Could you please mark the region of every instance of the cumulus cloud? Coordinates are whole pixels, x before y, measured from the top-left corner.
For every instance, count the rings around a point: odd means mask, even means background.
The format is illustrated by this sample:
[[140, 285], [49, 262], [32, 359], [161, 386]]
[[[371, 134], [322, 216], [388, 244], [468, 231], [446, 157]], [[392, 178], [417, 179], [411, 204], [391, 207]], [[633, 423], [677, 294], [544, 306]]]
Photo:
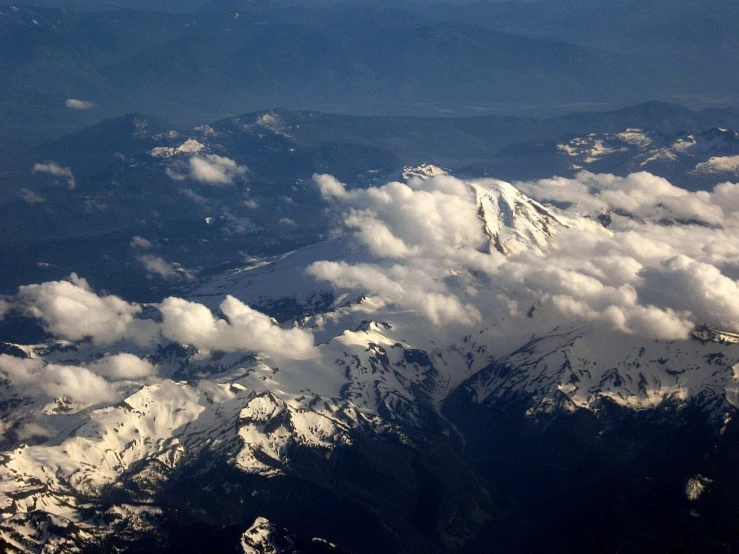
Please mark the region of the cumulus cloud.
[[594, 174], [583, 170], [571, 179], [558, 177], [525, 183], [521, 182], [514, 184], [521, 190], [536, 199], [553, 202], [569, 204], [577, 211], [598, 212], [618, 211], [642, 217], [661, 218], [672, 218], [682, 220], [697, 220], [714, 225], [722, 224], [728, 208], [729, 213], [734, 211], [730, 206], [739, 196], [735, 188], [727, 184], [721, 186], [721, 190], [713, 195], [705, 191], [691, 192], [674, 186], [665, 179], [646, 172], [637, 172], [624, 177], [607, 174]]
[[643, 280], [641, 295], [646, 301], [662, 305], [667, 304], [693, 314], [699, 321], [739, 330], [739, 283], [723, 274], [714, 266], [699, 262], [681, 254], [664, 260], [656, 267], [649, 267], [641, 270], [640, 275]]
[[38, 376], [43, 369], [44, 364], [42, 360], [37, 358], [20, 358], [4, 354], [0, 354], [0, 372], [15, 385], [21, 386], [33, 383], [38, 380]]
[[501, 262], [498, 255], [484, 252], [488, 241], [479, 218], [475, 191], [468, 183], [446, 176], [425, 180], [412, 178], [408, 183], [392, 182], [382, 186], [350, 190], [330, 175], [315, 175], [314, 179], [323, 197], [334, 205], [346, 230], [376, 258], [378, 262], [352, 265], [345, 262], [317, 262], [308, 267], [306, 272], [318, 279], [328, 281], [339, 287], [375, 293], [406, 308], [423, 314], [434, 324], [456, 323], [469, 324], [482, 320], [480, 310], [466, 297], [475, 295], [476, 291], [468, 287], [461, 292], [452, 290], [447, 283], [460, 267], [492, 272]]
[[53, 364], [46, 364], [39, 358], [19, 358], [0, 353], [0, 372], [10, 381], [13, 386], [21, 388], [26, 395], [32, 396], [42, 393], [52, 398], [64, 397], [86, 405], [115, 401], [116, 395], [112, 385], [100, 376], [83, 367]]
[[385, 297], [408, 308], [424, 314], [433, 324], [456, 323], [469, 324], [481, 320], [481, 314], [473, 304], [465, 303], [453, 294], [448, 292], [442, 282], [433, 279], [428, 272], [419, 269], [396, 265], [386, 269], [372, 264], [363, 264], [351, 265], [345, 262], [320, 261], [310, 265], [307, 269], [308, 274], [322, 280], [328, 281], [340, 288], [367, 290]]
[[[312, 334], [299, 328], [283, 329], [266, 315], [229, 296], [219, 306], [225, 318], [218, 318], [204, 305], [172, 296], [156, 306], [162, 314], [162, 322], [141, 318], [142, 307], [112, 295], [100, 296], [91, 289], [86, 281], [72, 274], [69, 281], [56, 281], [20, 287], [15, 304], [27, 314], [40, 320], [47, 331], [55, 336], [74, 341], [90, 340], [97, 345], [106, 345], [121, 341], [132, 341], [141, 346], [150, 346], [166, 339], [208, 350], [241, 351], [256, 351], [272, 357], [303, 359], [311, 357], [315, 354]], [[102, 358], [90, 364], [88, 370], [97, 375], [116, 379], [138, 377], [153, 374], [155, 368], [151, 364], [132, 355], [122, 355]], [[12, 372], [16, 381], [20, 382], [24, 379], [34, 380], [40, 366], [38, 360], [22, 360], [6, 370]]]
[[95, 107], [95, 104], [89, 101], [74, 99], [70, 98], [65, 101], [65, 106], [72, 109], [83, 110], [91, 109]]
[[88, 365], [88, 369], [98, 375], [112, 379], [133, 379], [150, 376], [156, 374], [156, 368], [151, 362], [129, 353], [120, 353], [115, 355], [107, 355], [99, 359]]
[[76, 188], [76, 181], [70, 168], [61, 166], [55, 162], [51, 161], [44, 163], [37, 163], [33, 166], [32, 171], [33, 174], [40, 173], [44, 173], [63, 178], [66, 180], [67, 185], [70, 190]]
[[228, 186], [233, 185], [236, 179], [243, 179], [247, 172], [247, 168], [226, 157], [211, 154], [206, 156], [197, 155], [190, 157], [188, 161], [167, 169], [168, 176], [176, 180], [184, 180], [189, 179], [212, 186]]
[[[594, 233], [572, 230], [557, 237], [541, 261], [547, 264], [544, 269], [534, 260], [527, 260], [525, 282], [530, 287], [537, 274], [546, 276], [535, 284], [544, 295], [562, 294], [584, 304], [598, 317], [612, 320], [615, 327], [660, 338], [685, 338], [696, 323], [708, 323], [739, 331], [739, 308], [736, 277], [739, 260], [738, 220], [739, 186], [729, 183], [720, 184], [711, 192], [690, 192], [675, 187], [665, 180], [646, 173], [636, 173], [623, 178], [582, 172], [573, 179], [550, 179], [516, 185], [539, 199], [568, 203], [567, 212], [590, 214], [606, 211], [616, 212], [608, 232]], [[555, 289], [562, 282], [550, 274], [571, 270], [594, 280], [564, 291]], [[620, 298], [613, 295], [615, 289], [629, 292]], [[682, 224], [664, 224], [665, 219], [682, 221]]]
[[[515, 184], [536, 200], [557, 202], [563, 209], [549, 208], [564, 224], [547, 236], [541, 248], [529, 248], [506, 256], [485, 250], [484, 222], [473, 190], [498, 186], [492, 180], [465, 181], [445, 176], [352, 190], [328, 174], [313, 177], [323, 197], [340, 217], [344, 231], [376, 258], [374, 263], [352, 264], [341, 261], [322, 261], [308, 266], [307, 273], [340, 287], [374, 293], [397, 305], [419, 312], [435, 323], [473, 323], [508, 315], [520, 318], [534, 314], [529, 326], [582, 322], [601, 325], [613, 330], [668, 340], [685, 339], [696, 323], [709, 323], [739, 332], [739, 185], [723, 183], [710, 192], [689, 192], [647, 172], [621, 177], [583, 172], [572, 179], [555, 178]], [[609, 211], [613, 220], [608, 229], [594, 223], [594, 216]], [[514, 216], [505, 225], [516, 225]], [[532, 232], [522, 227], [518, 234]], [[515, 202], [528, 202], [523, 196]]]
[[[697, 323], [708, 323], [739, 332], [739, 186], [726, 182], [710, 192], [694, 193], [678, 189], [665, 180], [643, 173], [622, 177], [581, 173], [574, 179], [541, 180], [517, 185], [541, 201], [554, 200], [567, 206], [561, 209], [535, 204], [494, 180], [464, 181], [447, 175], [363, 189], [350, 189], [329, 175], [315, 175], [315, 182], [339, 223], [355, 260], [322, 260], [307, 266], [307, 274], [342, 289], [373, 294], [394, 309], [419, 314], [435, 325], [478, 325], [505, 319], [526, 332], [550, 329], [562, 323], [586, 323], [621, 332], [671, 340], [686, 338]], [[20, 288], [18, 305], [41, 320], [48, 331], [71, 340], [89, 338], [101, 345], [118, 340], [156, 341], [166, 339], [208, 350], [257, 351], [271, 357], [303, 359], [314, 355], [313, 335], [300, 329], [285, 329], [233, 297], [226, 297], [217, 316], [204, 305], [178, 298], [169, 298], [159, 305], [162, 322], [141, 319], [141, 307], [114, 297], [96, 295], [83, 280], [73, 277], [70, 282], [54, 282]], [[478, 205], [498, 187], [514, 202], [508, 208], [499, 204], [502, 225], [522, 225], [518, 235], [542, 232], [536, 248], [511, 250], [507, 256], [492, 249], [486, 212]], [[538, 232], [535, 224], [517, 221], [550, 210], [553, 215]], [[594, 216], [607, 210], [612, 214], [608, 229], [595, 222]], [[87, 368], [98, 376], [114, 377], [113, 370]]]
[[158, 276], [166, 280], [182, 280], [180, 279], [190, 280], [194, 278], [191, 272], [183, 268], [178, 264], [171, 263], [156, 255], [146, 254], [137, 257], [138, 261], [142, 264], [148, 273]]
[[311, 358], [315, 353], [312, 333], [297, 328], [282, 329], [267, 316], [251, 308], [232, 296], [227, 296], [219, 307], [226, 319], [216, 318], [207, 307], [201, 304], [173, 297], [168, 298], [159, 306], [163, 316], [162, 333], [165, 337], [183, 344], [191, 344], [199, 348], [228, 351], [251, 350], [261, 352], [271, 357], [301, 359]]
[[349, 190], [334, 178], [326, 175], [315, 175], [314, 179], [324, 198], [333, 200], [346, 210], [343, 215], [344, 224], [354, 231], [355, 237], [368, 246], [371, 252], [378, 257], [403, 258], [443, 248], [442, 254], [453, 255], [460, 249], [480, 249], [487, 240], [480, 224], [474, 190], [467, 183], [451, 177], [443, 176], [428, 180], [414, 179], [406, 183], [394, 182], [378, 187]]
[[86, 281], [72, 274], [69, 281], [56, 281], [19, 287], [18, 303], [26, 313], [41, 320], [46, 330], [56, 336], [72, 340], [90, 339], [99, 344], [109, 344], [120, 340], [129, 339], [139, 344], [150, 344], [156, 336], [155, 322], [134, 318], [143, 309], [137, 304], [129, 303], [115, 296], [99, 296], [93, 292]]
[[52, 398], [65, 397], [77, 402], [89, 405], [116, 400], [116, 394], [111, 384], [103, 378], [97, 375], [88, 369], [81, 367], [52, 364], [46, 366], [41, 384], [42, 390]]

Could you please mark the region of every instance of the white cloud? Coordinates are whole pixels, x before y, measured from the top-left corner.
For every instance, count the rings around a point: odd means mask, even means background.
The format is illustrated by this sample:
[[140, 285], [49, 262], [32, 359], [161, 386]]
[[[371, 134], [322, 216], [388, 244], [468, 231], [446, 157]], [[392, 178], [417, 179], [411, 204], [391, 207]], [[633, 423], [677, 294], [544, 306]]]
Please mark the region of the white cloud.
[[178, 280], [182, 279], [189, 280], [193, 279], [192, 272], [186, 270], [179, 265], [171, 263], [158, 256], [147, 254], [136, 257], [141, 264], [142, 264], [148, 273], [156, 275], [166, 280]]
[[74, 99], [70, 98], [65, 101], [65, 106], [72, 109], [83, 110], [91, 109], [95, 107], [95, 104], [89, 101]]
[[391, 258], [405, 258], [411, 256], [415, 250], [408, 247], [404, 241], [392, 233], [385, 223], [379, 220], [377, 214], [370, 210], [352, 210], [343, 221], [347, 227], [357, 229], [356, 237], [369, 247], [370, 251], [379, 256]]
[[[58, 281], [20, 287], [17, 297], [17, 305], [28, 314], [41, 320], [45, 329], [55, 336], [75, 341], [90, 339], [97, 344], [106, 345], [125, 340], [130, 340], [141, 346], [151, 346], [164, 338], [200, 348], [230, 351], [255, 351], [280, 359], [291, 358], [304, 359], [315, 355], [312, 333], [297, 328], [283, 329], [268, 317], [228, 295], [219, 308], [226, 319], [216, 318], [206, 306], [171, 296], [157, 306], [163, 315], [162, 323], [136, 317], [142, 312], [141, 306], [111, 295], [101, 297], [92, 291], [86, 281], [72, 274], [69, 281]], [[134, 356], [102, 358], [88, 367], [94, 373], [114, 378], [132, 377], [151, 374], [153, 370], [149, 362], [137, 361]], [[5, 370], [13, 372], [16, 380], [29, 379], [34, 381], [34, 374], [39, 368], [37, 361], [15, 362], [16, 358]]]
[[369, 291], [387, 298], [392, 301], [423, 314], [433, 323], [438, 325], [450, 323], [469, 324], [481, 320], [480, 312], [473, 304], [463, 302], [453, 294], [447, 291], [443, 283], [431, 277], [427, 271], [400, 265], [385, 268], [370, 264], [351, 265], [345, 262], [321, 261], [311, 264], [307, 269], [307, 273], [321, 280], [330, 281], [335, 287]]
[[61, 166], [55, 162], [51, 161], [44, 163], [37, 163], [33, 166], [32, 171], [33, 174], [40, 173], [45, 173], [59, 177], [63, 177], [66, 181], [67, 185], [70, 190], [76, 188], [76, 182], [74, 177], [70, 168]]
[[[482, 224], [471, 183], [447, 176], [351, 190], [328, 174], [313, 177], [323, 196], [340, 216], [344, 230], [376, 257], [376, 263], [350, 264], [344, 261], [321, 261], [308, 267], [307, 273], [340, 287], [374, 293], [398, 305], [419, 312], [435, 323], [471, 323], [508, 316], [522, 317], [531, 305], [537, 307], [531, 326], [555, 326], [564, 321], [598, 324], [618, 331], [671, 340], [686, 338], [695, 323], [708, 322], [739, 332], [739, 216], [739, 185], [724, 182], [712, 192], [689, 192], [673, 186], [666, 180], [644, 172], [622, 177], [581, 172], [573, 179], [554, 178], [516, 185], [539, 200], [568, 204], [561, 216], [568, 226], [549, 238], [541, 249], [531, 249], [507, 256], [483, 251]], [[585, 218], [612, 210], [613, 222], [607, 230]], [[678, 221], [665, 226], [664, 220]]]
[[135, 318], [141, 311], [139, 304], [132, 304], [114, 296], [99, 296], [92, 291], [86, 281], [72, 274], [69, 281], [56, 281], [35, 285], [23, 286], [19, 288], [18, 301], [28, 314], [41, 320], [46, 330], [57, 336], [73, 340], [82, 340], [88, 338], [99, 344], [109, 344], [126, 338], [141, 344], [151, 343], [157, 335], [154, 322]]
[[307, 270], [310, 275], [340, 287], [375, 293], [399, 305], [422, 314], [436, 325], [451, 323], [470, 324], [481, 320], [480, 309], [467, 299], [478, 292], [474, 287], [466, 287], [461, 291], [450, 288], [447, 282], [461, 268], [493, 273], [502, 261], [497, 253], [492, 255], [482, 252], [487, 242], [478, 213], [475, 190], [469, 184], [451, 177], [441, 176], [429, 180], [413, 179], [406, 183], [392, 182], [382, 186], [350, 190], [330, 175], [315, 175], [314, 179], [323, 197], [332, 202], [339, 213], [345, 229], [378, 260], [375, 264], [352, 264], [325, 261], [312, 264]]
[[[640, 172], [621, 177], [609, 174], [594, 174], [583, 170], [571, 179], [558, 177], [525, 183], [519, 182], [514, 184], [523, 192], [539, 200], [572, 204], [575, 211], [596, 212], [619, 211], [642, 217], [661, 218], [672, 218], [684, 220], [694, 219], [718, 226], [724, 222], [726, 203], [715, 202], [714, 195], [704, 191], [692, 192], [674, 186], [665, 179], [646, 172]], [[739, 195], [724, 184], [721, 192], [726, 196], [735, 197]]]
[[382, 186], [350, 190], [331, 176], [317, 175], [313, 178], [318, 185], [324, 198], [333, 199], [339, 206], [344, 207], [343, 220], [346, 227], [356, 230], [355, 236], [368, 247], [373, 254], [379, 257], [400, 258], [425, 254], [444, 248], [442, 255], [455, 255], [459, 249], [479, 250], [487, 241], [480, 224], [474, 191], [470, 185], [453, 177], [441, 176], [426, 180], [419, 179], [411, 180], [408, 184], [392, 182]]
[[684, 255], [679, 255], [662, 261], [658, 267], [645, 268], [640, 272], [643, 282], [640, 293], [645, 300], [654, 304], [667, 305], [690, 312], [700, 321], [739, 330], [739, 284], [734, 280], [722, 274], [720, 270], [714, 266], [696, 261]]
[[[667, 181], [642, 173], [623, 178], [582, 173], [574, 180], [541, 180], [519, 186], [544, 200], [555, 196], [570, 206], [563, 212], [552, 209], [566, 225], [538, 247], [505, 256], [489, 249], [475, 193], [481, 182], [467, 182], [449, 176], [350, 190], [331, 176], [319, 175], [314, 179], [342, 226], [340, 231], [350, 240], [353, 260], [317, 261], [306, 268], [309, 275], [343, 289], [374, 294], [391, 309], [417, 313], [440, 328], [448, 324], [474, 325], [504, 319], [524, 333], [553, 327], [559, 324], [583, 322], [622, 332], [672, 340], [687, 337], [694, 324], [706, 322], [739, 332], [739, 186], [727, 182], [711, 192], [693, 193], [676, 189]], [[220, 305], [222, 316], [216, 316], [206, 306], [178, 298], [168, 298], [159, 306], [163, 321], [140, 320], [141, 307], [116, 297], [96, 295], [83, 280], [73, 277], [71, 282], [54, 282], [20, 288], [18, 304], [41, 320], [48, 331], [74, 341], [88, 337], [100, 345], [124, 339], [150, 343], [164, 338], [207, 350], [256, 351], [272, 357], [306, 359], [315, 353], [312, 334], [301, 329], [285, 329], [231, 296]], [[604, 210], [616, 210], [607, 229], [593, 222], [592, 216]], [[179, 270], [158, 257], [148, 259], [164, 263], [150, 269], [171, 276]], [[112, 377], [113, 372], [89, 366], [94, 373]], [[686, 224], [685, 220], [700, 220], [711, 225]], [[665, 226], [664, 218], [684, 220]], [[525, 317], [534, 305], [533, 318]]]
[[148, 240], [143, 237], [138, 236], [134, 236], [129, 244], [131, 248], [145, 249], [149, 249], [153, 246], [152, 242]]
[[271, 357], [301, 359], [310, 358], [315, 354], [312, 334], [297, 328], [283, 329], [276, 324], [267, 316], [251, 308], [232, 296], [227, 296], [219, 307], [227, 319], [216, 318], [206, 306], [179, 298], [169, 297], [159, 307], [163, 315], [162, 334], [166, 337], [183, 344], [191, 344], [199, 348], [229, 351], [251, 350], [261, 352]]
[[190, 179], [202, 183], [214, 186], [228, 186], [233, 185], [236, 179], [243, 179], [248, 171], [246, 167], [238, 164], [229, 158], [211, 154], [206, 156], [197, 155], [190, 157], [188, 161], [167, 169], [168, 176], [176, 180], [183, 180]]
[[35, 396], [42, 393], [52, 398], [65, 397], [77, 402], [87, 405], [113, 401], [117, 398], [111, 384], [88, 369], [81, 367], [53, 364], [46, 365], [40, 358], [19, 358], [7, 355], [0, 354], [0, 372], [8, 378], [12, 385], [22, 391], [26, 396]]
[[116, 400], [116, 395], [112, 385], [103, 378], [83, 367], [49, 364], [46, 368], [40, 385], [43, 391], [52, 398], [65, 397], [77, 402], [89, 405], [105, 402], [111, 402]]
[[0, 354], [0, 372], [16, 386], [21, 386], [33, 383], [37, 381], [38, 377], [44, 366], [43, 360], [36, 358], [20, 358], [4, 354]]
[[107, 355], [88, 365], [88, 369], [96, 374], [113, 379], [133, 379], [150, 376], [156, 374], [156, 368], [152, 363], [129, 353], [121, 353], [114, 355]]
[[322, 196], [327, 199], [332, 197], [343, 198], [348, 196], [345, 185], [337, 180], [336, 178], [331, 175], [325, 174], [315, 174], [313, 177], [314, 181], [319, 187]]

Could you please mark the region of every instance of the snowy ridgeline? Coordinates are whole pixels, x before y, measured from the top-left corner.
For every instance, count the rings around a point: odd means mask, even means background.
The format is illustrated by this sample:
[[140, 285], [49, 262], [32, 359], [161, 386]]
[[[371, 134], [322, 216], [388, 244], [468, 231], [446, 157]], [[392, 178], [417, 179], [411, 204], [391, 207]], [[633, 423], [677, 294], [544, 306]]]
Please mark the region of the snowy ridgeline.
[[[689, 193], [645, 172], [624, 178], [583, 173], [572, 179], [553, 179], [513, 185], [495, 180], [459, 180], [432, 166], [405, 170], [405, 180], [367, 189], [350, 189], [329, 175], [314, 177], [325, 201], [341, 223], [334, 239], [188, 285], [186, 296], [144, 306], [94, 292], [82, 278], [25, 287], [1, 304], [4, 313], [22, 312], [38, 319], [56, 338], [40, 345], [6, 345], [0, 356], [3, 452], [0, 456], [0, 537], [8, 551], [68, 551], [97, 542], [123, 525], [145, 531], [156, 526], [158, 508], [153, 496], [179, 469], [205, 457], [247, 474], [272, 478], [290, 474], [295, 463], [330, 463], [333, 453], [351, 447], [358, 433], [407, 441], [416, 430], [434, 431], [464, 441], [443, 410], [450, 396], [464, 394], [472, 403], [525, 402], [531, 415], [578, 409], [596, 410], [606, 400], [637, 411], [669, 404], [696, 404], [721, 426], [738, 407], [739, 310], [736, 282], [729, 277], [739, 259], [738, 188], [726, 183], [711, 193]], [[277, 531], [261, 519], [241, 537], [245, 553], [253, 550]], [[685, 494], [698, 496], [707, 483], [696, 477]], [[280, 318], [281, 325], [254, 307]]]

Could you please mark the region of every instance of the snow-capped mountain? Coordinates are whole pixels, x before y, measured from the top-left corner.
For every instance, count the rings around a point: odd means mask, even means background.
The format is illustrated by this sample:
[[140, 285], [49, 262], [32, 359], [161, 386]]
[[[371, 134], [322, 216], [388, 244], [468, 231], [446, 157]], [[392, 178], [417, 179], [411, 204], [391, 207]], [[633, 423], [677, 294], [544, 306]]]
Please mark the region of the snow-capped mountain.
[[519, 171], [521, 176], [544, 177], [555, 173], [568, 174], [581, 170], [622, 175], [640, 171], [646, 171], [667, 178], [677, 185], [693, 190], [708, 189], [723, 181], [734, 181], [738, 178], [739, 136], [736, 131], [717, 127], [702, 132], [669, 134], [638, 128], [628, 128], [618, 133], [596, 133], [550, 141], [513, 145], [506, 148], [496, 156], [507, 173]]
[[[592, 430], [563, 435], [561, 449], [578, 459], [588, 449], [611, 456], [611, 440], [658, 457], [673, 455], [680, 441], [663, 451], [650, 442], [651, 433], [680, 433], [682, 420], [649, 420], [666, 409], [695, 410], [709, 451], [734, 433], [739, 355], [729, 298], [710, 304], [734, 283], [717, 268], [731, 266], [729, 253], [719, 260], [701, 244], [731, 244], [732, 215], [722, 224], [674, 223], [672, 239], [661, 235], [664, 209], [679, 209], [658, 196], [651, 216], [642, 190], [631, 180], [621, 193], [641, 194], [638, 209], [631, 214], [608, 196], [611, 177], [588, 191], [599, 203], [561, 209], [530, 197], [506, 182], [489, 179], [465, 181], [424, 169], [408, 172], [406, 181], [353, 190], [328, 175], [315, 176], [315, 185], [338, 221], [334, 238], [284, 255], [254, 260], [244, 267], [187, 284], [179, 297], [144, 306], [98, 293], [80, 278], [23, 287], [2, 306], [38, 320], [54, 338], [36, 345], [5, 345], [0, 361], [3, 434], [0, 458], [0, 543], [7, 552], [84, 552], [126, 547], [197, 551], [208, 543], [245, 552], [291, 551], [300, 536], [307, 551], [334, 551], [332, 543], [351, 551], [455, 552], [474, 545], [523, 506], [566, 489], [556, 466], [542, 463], [542, 472], [555, 472], [547, 485], [534, 478], [515, 492], [507, 488], [520, 477], [496, 449], [529, 436], [509, 437], [504, 426], [541, 426], [545, 437], [590, 416]], [[728, 472], [688, 457], [679, 470], [656, 480], [685, 492], [685, 514], [711, 512], [712, 490], [734, 478]], [[695, 218], [712, 216], [712, 197], [703, 194], [690, 199]], [[623, 422], [647, 420], [645, 435], [631, 436]], [[580, 193], [576, 183], [554, 184], [548, 194]], [[655, 289], [657, 279], [672, 282], [677, 296]], [[527, 543], [501, 532], [512, 551]], [[614, 476], [631, 462], [631, 453], [615, 462]], [[545, 183], [529, 188], [545, 200]], [[697, 285], [689, 278], [700, 271], [708, 276]], [[280, 535], [272, 521], [297, 533]], [[529, 465], [521, 444], [521, 468]]]
[[522, 194], [511, 185], [504, 182], [497, 182], [493, 187], [475, 186], [480, 217], [484, 224], [485, 233], [490, 237], [491, 245], [494, 249], [505, 255], [530, 249], [544, 247], [552, 236], [567, 227], [563, 217], [558, 215], [552, 210]]
[[321, 538], [313, 538], [309, 540], [301, 539], [288, 531], [279, 528], [265, 518], [260, 517], [256, 519], [253, 525], [242, 535], [241, 544], [244, 554], [276, 554], [296, 552], [316, 553], [323, 552], [341, 552], [336, 546]]
[[614, 134], [592, 135], [558, 143], [557, 147], [560, 152], [570, 158], [575, 169], [590, 167], [598, 168], [598, 164], [618, 163], [618, 157], [625, 156], [629, 159], [626, 170], [630, 172], [645, 170], [658, 174], [665, 172], [679, 173], [686, 170], [689, 175], [700, 177], [736, 178], [736, 160], [739, 155], [739, 135], [734, 131], [719, 128], [715, 128], [701, 133], [682, 133], [675, 136], [667, 136], [660, 133], [646, 132], [640, 129], [628, 129], [621, 133]]

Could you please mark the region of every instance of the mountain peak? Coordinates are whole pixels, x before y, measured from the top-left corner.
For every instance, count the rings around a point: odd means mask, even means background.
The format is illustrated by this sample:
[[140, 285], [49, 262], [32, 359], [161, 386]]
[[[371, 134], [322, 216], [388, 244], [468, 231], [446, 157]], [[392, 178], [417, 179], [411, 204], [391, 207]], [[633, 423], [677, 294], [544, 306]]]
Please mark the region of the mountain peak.
[[564, 219], [549, 208], [523, 194], [512, 185], [502, 181], [480, 181], [473, 184], [479, 209], [479, 217], [483, 221], [485, 232], [490, 239], [491, 250], [494, 249], [505, 255], [514, 254], [530, 248], [543, 248], [551, 237], [567, 227]]

